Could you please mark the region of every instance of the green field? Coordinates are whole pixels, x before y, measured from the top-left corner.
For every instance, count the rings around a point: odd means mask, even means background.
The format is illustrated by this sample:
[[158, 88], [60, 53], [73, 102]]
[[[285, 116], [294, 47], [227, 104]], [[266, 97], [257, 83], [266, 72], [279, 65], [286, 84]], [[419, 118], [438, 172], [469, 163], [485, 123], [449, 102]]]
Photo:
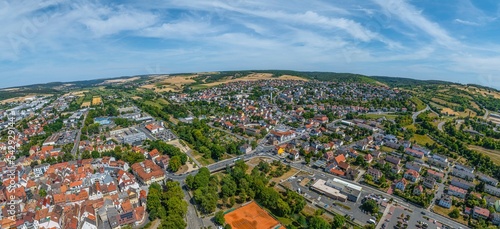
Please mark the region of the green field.
[[426, 106], [420, 99], [416, 97], [412, 97], [410, 100], [416, 105], [416, 109], [419, 111], [425, 109], [426, 107]]
[[490, 157], [491, 161], [492, 161], [496, 164], [499, 164], [500, 166], [500, 152], [496, 150], [492, 150], [488, 149], [478, 146], [473, 145], [469, 145], [468, 149], [474, 150], [478, 152], [486, 155]]
[[431, 145], [435, 143], [431, 138], [426, 135], [421, 135], [415, 134], [413, 138], [411, 138], [411, 141], [416, 141], [419, 145], [424, 146], [428, 143], [429, 144]]
[[162, 107], [162, 105], [152, 101], [146, 101], [145, 104], [153, 106], [155, 106], [161, 109]]
[[370, 119], [378, 119], [384, 117], [387, 119], [394, 120], [395, 120], [397, 116], [398, 118], [398, 115], [392, 114], [365, 114], [366, 117]]

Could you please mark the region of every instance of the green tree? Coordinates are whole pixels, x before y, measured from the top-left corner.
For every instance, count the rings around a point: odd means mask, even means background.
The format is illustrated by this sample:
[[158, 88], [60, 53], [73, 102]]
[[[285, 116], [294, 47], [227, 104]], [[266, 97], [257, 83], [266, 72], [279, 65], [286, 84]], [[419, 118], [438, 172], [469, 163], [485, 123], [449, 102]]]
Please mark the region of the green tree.
[[215, 223], [217, 223], [219, 225], [223, 225], [225, 224], [224, 213], [223, 211], [218, 211], [215, 215], [214, 219]]
[[310, 220], [309, 224], [309, 228], [314, 229], [329, 229], [330, 227], [330, 226], [327, 221], [326, 221], [322, 218], [319, 216], [313, 216]]
[[39, 196], [43, 198], [44, 197], [47, 195], [47, 191], [44, 189], [40, 189], [39, 192]]
[[175, 156], [170, 159], [168, 167], [170, 171], [175, 172], [177, 172], [180, 168], [182, 166], [180, 156]]
[[333, 221], [332, 225], [332, 229], [336, 229], [341, 228], [344, 226], [345, 222], [345, 218], [339, 215], [335, 215]]
[[452, 218], [456, 219], [457, 218], [460, 216], [460, 212], [456, 207], [455, 209], [451, 211], [448, 215]]
[[376, 201], [371, 199], [364, 202], [361, 207], [362, 209], [371, 213], [377, 213], [379, 208], [378, 209], [378, 205]]

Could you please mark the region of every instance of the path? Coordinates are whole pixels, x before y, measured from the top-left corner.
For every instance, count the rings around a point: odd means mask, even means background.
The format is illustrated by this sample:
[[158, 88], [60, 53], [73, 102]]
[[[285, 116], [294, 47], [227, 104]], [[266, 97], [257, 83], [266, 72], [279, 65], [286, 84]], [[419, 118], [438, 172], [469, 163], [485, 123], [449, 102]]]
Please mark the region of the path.
[[427, 104], [426, 108], [420, 111], [414, 112], [412, 116], [413, 122], [414, 125], [418, 116], [419, 115], [424, 112], [430, 110], [431, 110], [429, 106]]
[[438, 126], [438, 130], [440, 131], [444, 131], [443, 128], [443, 127], [446, 122], [447, 121], [443, 121], [439, 123]]

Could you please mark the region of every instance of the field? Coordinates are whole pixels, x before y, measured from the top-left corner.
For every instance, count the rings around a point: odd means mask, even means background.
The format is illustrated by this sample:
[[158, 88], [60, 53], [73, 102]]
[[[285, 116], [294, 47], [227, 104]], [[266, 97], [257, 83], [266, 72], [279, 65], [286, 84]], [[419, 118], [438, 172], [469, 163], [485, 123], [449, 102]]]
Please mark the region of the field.
[[133, 78], [124, 79], [120, 79], [106, 80], [106, 81], [102, 83], [105, 84], [112, 84], [110, 83], [120, 84], [134, 81], [140, 79], [140, 77], [131, 77]]
[[276, 228], [280, 223], [275, 219], [271, 215], [258, 205], [254, 201], [248, 204], [226, 214], [225, 214], [224, 218], [227, 224], [231, 225], [231, 228], [236, 229], [272, 229]]
[[365, 114], [367, 118], [374, 119], [378, 119], [384, 117], [387, 119], [391, 120], [395, 120], [398, 116], [399, 115], [387, 114]]
[[481, 153], [486, 155], [490, 157], [493, 162], [500, 165], [500, 151], [487, 149], [479, 146], [469, 145], [468, 149], [474, 150]]
[[[449, 209], [444, 208], [436, 205], [436, 206], [433, 207], [434, 212], [443, 216], [450, 218], [448, 215], [455, 207], [453, 206]], [[467, 225], [467, 221], [464, 220], [463, 217], [459, 217], [456, 219], [452, 219], [460, 223]]]
[[36, 96], [53, 96], [50, 94], [31, 94], [21, 97], [17, 97], [4, 100], [0, 101], [0, 104], [3, 104], [15, 102], [23, 102], [27, 99], [32, 98]]
[[190, 75], [186, 76], [158, 76], [153, 78], [154, 80], [149, 84], [148, 84], [141, 86], [141, 88], [152, 89], [158, 92], [177, 92], [182, 90], [184, 85], [189, 84], [196, 82], [193, 78], [199, 76], [197, 75]]
[[416, 141], [419, 145], [424, 146], [425, 146], [427, 142], [428, 144], [432, 145], [434, 142], [431, 138], [426, 135], [421, 135], [415, 134], [413, 138], [411, 138], [411, 141]]
[[202, 84], [202, 86], [211, 87], [226, 83], [242, 81], [254, 81], [270, 79], [292, 80], [296, 80], [307, 81], [307, 79], [295, 76], [285, 75], [281, 76], [277, 78], [276, 77], [272, 77], [272, 74], [268, 73], [254, 73], [248, 75], [244, 77], [233, 79], [227, 79], [220, 81], [206, 84]]
[[426, 106], [420, 99], [416, 97], [412, 97], [410, 100], [416, 105], [416, 109], [419, 111], [425, 109], [426, 107]]

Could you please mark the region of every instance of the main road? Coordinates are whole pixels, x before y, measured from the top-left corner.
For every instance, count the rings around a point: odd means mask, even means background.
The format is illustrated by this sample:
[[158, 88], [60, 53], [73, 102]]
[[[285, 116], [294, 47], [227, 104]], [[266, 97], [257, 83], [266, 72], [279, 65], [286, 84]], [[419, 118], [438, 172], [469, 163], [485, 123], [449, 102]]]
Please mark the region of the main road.
[[78, 131], [77, 135], [74, 142], [74, 146], [71, 151], [71, 152], [75, 157], [75, 159], [79, 159], [80, 158], [76, 158], [76, 154], [78, 150], [81, 137], [82, 129], [85, 124], [86, 119], [88, 114], [88, 110], [87, 112], [85, 112], [84, 118], [80, 128]]
[[[382, 196], [389, 199], [391, 198], [395, 200], [400, 205], [412, 210], [416, 214], [425, 213], [429, 217], [434, 219], [444, 224], [453, 228], [467, 228], [468, 226], [459, 223], [437, 214], [421, 207], [410, 204], [405, 200], [397, 196], [390, 195], [377, 189], [355, 182], [358, 185], [371, 192]], [[319, 174], [327, 179], [331, 179], [336, 178], [348, 182], [353, 182], [353, 181], [338, 177], [328, 173], [326, 173], [321, 170], [314, 169], [304, 165], [300, 162], [296, 163], [290, 163], [286, 161], [284, 163], [289, 165], [294, 168], [299, 170], [304, 171], [315, 174]], [[265, 153], [263, 145], [261, 147], [262, 150], [257, 151], [255, 150], [249, 154], [243, 155], [238, 158], [247, 161], [255, 157], [264, 157], [276, 160], [282, 160], [284, 159], [270, 153]], [[234, 165], [235, 161], [239, 159], [232, 159], [219, 161], [206, 167], [212, 172], [216, 172], [222, 170], [228, 166]], [[183, 181], [187, 175], [192, 174], [196, 174], [197, 170], [191, 172], [186, 174], [178, 175], [169, 174], [167, 175], [170, 179], [178, 181]]]

